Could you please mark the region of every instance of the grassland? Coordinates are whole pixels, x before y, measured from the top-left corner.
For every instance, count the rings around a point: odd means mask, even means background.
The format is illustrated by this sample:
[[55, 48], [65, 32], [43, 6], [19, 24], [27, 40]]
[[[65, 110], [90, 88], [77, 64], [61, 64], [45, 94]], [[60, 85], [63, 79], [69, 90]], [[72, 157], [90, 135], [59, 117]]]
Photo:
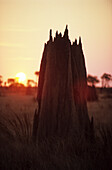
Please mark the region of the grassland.
[[[31, 95], [27, 95], [24, 93], [7, 93], [9, 94], [5, 94], [0, 97], [0, 114], [7, 115], [7, 114], [10, 116], [13, 114], [11, 113], [15, 113], [19, 115], [22, 113], [30, 114], [31, 116], [33, 115], [35, 110], [37, 107], [36, 97], [36, 93], [34, 93]], [[87, 103], [88, 108], [88, 112], [90, 119], [93, 115], [95, 125], [102, 124], [110, 124], [112, 121], [112, 95], [107, 95], [107, 93], [102, 93], [104, 94], [98, 94], [98, 101], [90, 102]]]
[[112, 152], [112, 98], [111, 94], [104, 93], [98, 94], [98, 101], [91, 102], [87, 102], [89, 115], [90, 119], [93, 115], [95, 127], [95, 135], [95, 140], [92, 142], [87, 141], [81, 136], [74, 135], [74, 137], [66, 140], [59, 139], [53, 138], [50, 141], [46, 140], [39, 144], [38, 143], [34, 145], [32, 142], [32, 125], [34, 112], [37, 107], [36, 96], [36, 92], [31, 95], [27, 95], [24, 93], [5, 93], [0, 96], [0, 170], [61, 170], [111, 170], [112, 166], [112, 156], [111, 158]]

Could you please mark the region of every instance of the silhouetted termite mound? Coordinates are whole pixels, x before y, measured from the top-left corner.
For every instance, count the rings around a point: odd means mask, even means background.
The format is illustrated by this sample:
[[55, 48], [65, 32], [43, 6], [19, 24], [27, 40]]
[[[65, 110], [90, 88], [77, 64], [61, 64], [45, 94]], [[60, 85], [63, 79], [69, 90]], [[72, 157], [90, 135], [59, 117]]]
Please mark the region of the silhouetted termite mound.
[[63, 36], [57, 32], [55, 37], [53, 41], [52, 34], [52, 30], [50, 30], [50, 36], [49, 40], [45, 46], [42, 58], [40, 69], [37, 100], [38, 102], [38, 110], [35, 112], [33, 128], [33, 137], [35, 138], [37, 137], [39, 141], [44, 138], [48, 138], [54, 136], [66, 137], [73, 134], [77, 131], [86, 134], [90, 129], [90, 122], [87, 109], [86, 100], [86, 90], [87, 86], [85, 62], [83, 53], [82, 48], [81, 38], [79, 38], [79, 44], [77, 44], [77, 40], [71, 44], [68, 35], [68, 30], [67, 25]]

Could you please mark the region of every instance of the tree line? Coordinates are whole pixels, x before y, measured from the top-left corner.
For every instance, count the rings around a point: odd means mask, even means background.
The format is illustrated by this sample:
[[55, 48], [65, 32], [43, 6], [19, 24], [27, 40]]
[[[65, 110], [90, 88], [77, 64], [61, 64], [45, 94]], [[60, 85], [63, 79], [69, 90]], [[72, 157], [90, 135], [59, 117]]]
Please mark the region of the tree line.
[[112, 75], [107, 73], [105, 73], [100, 77], [101, 79], [100, 81], [97, 77], [97, 76], [88, 75], [87, 80], [88, 85], [93, 86], [95, 86], [97, 83], [101, 82], [102, 88], [106, 88], [110, 87], [110, 83], [112, 80]]
[[[17, 82], [15, 78], [8, 78], [7, 81], [4, 82], [3, 80], [3, 76], [1, 74], [0, 76], [0, 87], [4, 87], [9, 86], [7, 87], [14, 86], [25, 86], [21, 83]], [[27, 85], [28, 87], [31, 86], [29, 87], [36, 86], [37, 88], [38, 82], [39, 71], [35, 71], [35, 73], [34, 73], [36, 77], [36, 81], [35, 81], [32, 79], [27, 79]]]
[[[106, 88], [110, 87], [110, 83], [112, 80], [112, 75], [108, 73], [104, 73], [100, 78], [102, 79], [100, 81], [97, 76], [95, 76], [88, 74], [87, 79], [87, 81], [88, 85], [93, 86], [94, 86], [100, 82], [101, 82], [102, 88]], [[7, 82], [3, 82], [3, 77], [4, 76], [0, 75], [0, 87], [3, 86], [8, 86], [6, 85], [11, 86], [15, 84], [15, 83], [18, 84], [14, 78], [9, 78], [8, 77]], [[33, 79], [29, 79], [27, 80], [27, 84], [28, 88], [30, 86], [37, 86], [38, 84], [39, 71], [35, 71], [35, 73], [34, 73], [36, 77], [36, 81], [32, 80]]]

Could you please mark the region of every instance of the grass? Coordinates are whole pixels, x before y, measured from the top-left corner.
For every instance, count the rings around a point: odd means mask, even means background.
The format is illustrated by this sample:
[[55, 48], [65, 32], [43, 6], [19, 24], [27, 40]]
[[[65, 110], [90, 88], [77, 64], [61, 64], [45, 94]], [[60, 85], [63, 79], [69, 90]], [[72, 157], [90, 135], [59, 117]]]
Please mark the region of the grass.
[[67, 139], [58, 138], [52, 137], [50, 140], [46, 139], [40, 143], [33, 144], [32, 139], [32, 121], [29, 116], [24, 114], [19, 116], [15, 114], [12, 119], [4, 119], [4, 117], [0, 117], [0, 169], [3, 170], [9, 170], [9, 169], [13, 170], [17, 169], [18, 170], [24, 169], [25, 170], [52, 170], [50, 169], [57, 170], [85, 170], [95, 170], [99, 169], [103, 170], [108, 169], [110, 170], [112, 166], [112, 126], [100, 126], [96, 133], [94, 142], [85, 141], [85, 140], [82, 136], [78, 136], [74, 134], [74, 136]]
[[[34, 112], [34, 109], [36, 106], [35, 102], [32, 97], [27, 98], [27, 103], [24, 102], [26, 101], [19, 96], [16, 99], [15, 95], [13, 102], [10, 95], [10, 99], [5, 97], [1, 102], [3, 102], [0, 109], [0, 170], [64, 170], [110, 170], [112, 166], [112, 126], [111, 121], [109, 121], [112, 109], [111, 108], [111, 104], [110, 99], [102, 99], [97, 102], [88, 103], [89, 107], [89, 113], [91, 108], [93, 112], [89, 116], [94, 116], [96, 121], [95, 128], [95, 138], [93, 142], [88, 141], [82, 136], [75, 134], [71, 137], [65, 139], [53, 137], [50, 140], [46, 139], [40, 143], [33, 144], [32, 139], [32, 124]], [[110, 115], [104, 120], [108, 112]], [[29, 102], [31, 107], [30, 109], [29, 108]], [[106, 109], [109, 108], [109, 111]]]

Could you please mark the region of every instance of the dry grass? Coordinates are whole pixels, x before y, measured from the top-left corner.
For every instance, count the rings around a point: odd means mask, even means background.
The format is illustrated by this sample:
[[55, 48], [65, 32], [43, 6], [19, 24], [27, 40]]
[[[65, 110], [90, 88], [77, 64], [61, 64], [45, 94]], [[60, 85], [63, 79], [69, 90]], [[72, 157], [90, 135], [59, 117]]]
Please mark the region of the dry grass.
[[91, 118], [93, 115], [95, 126], [98, 126], [100, 124], [111, 124], [112, 122], [112, 98], [108, 97], [110, 98], [108, 98], [107, 94], [99, 94], [99, 98], [98, 101], [90, 102], [87, 103], [88, 107], [89, 117]]
[[[30, 96], [19, 94], [9, 94], [11, 95], [1, 96], [0, 99], [0, 114], [7, 115], [11, 116], [13, 112], [17, 114], [18, 115], [22, 113], [30, 114], [30, 115], [34, 114], [35, 110], [37, 106], [37, 104], [35, 99], [36, 97], [34, 95]], [[95, 123], [95, 125], [100, 124], [98, 123], [109, 124], [112, 122], [112, 98], [108, 97], [108, 95], [104, 94], [99, 94], [99, 99], [98, 101], [90, 102], [87, 103], [88, 107], [89, 117], [91, 118], [93, 116]]]
[[0, 99], [0, 115], [1, 113], [5, 114], [9, 114], [11, 117], [11, 115], [14, 111], [16, 114], [26, 113], [30, 114], [34, 114], [35, 109], [37, 106], [37, 104], [35, 100], [35, 96], [31, 96], [30, 94], [30, 96], [19, 94], [9, 94], [5, 96], [1, 96]]
[[49, 140], [45, 140], [38, 144], [38, 142], [35, 146], [32, 142], [32, 120], [34, 113], [37, 104], [34, 99], [34, 96], [16, 95], [8, 95], [0, 98], [0, 170], [61, 170], [100, 170], [111, 169], [112, 165], [112, 157], [111, 159], [112, 151], [112, 126], [111, 122], [112, 118], [112, 98], [105, 98], [100, 95], [98, 102], [88, 102], [89, 117], [94, 116], [95, 126], [95, 131], [97, 127], [97, 132], [95, 136], [95, 140], [91, 143], [92, 142], [87, 141], [82, 137], [76, 135], [71, 138], [67, 139], [52, 138]]

